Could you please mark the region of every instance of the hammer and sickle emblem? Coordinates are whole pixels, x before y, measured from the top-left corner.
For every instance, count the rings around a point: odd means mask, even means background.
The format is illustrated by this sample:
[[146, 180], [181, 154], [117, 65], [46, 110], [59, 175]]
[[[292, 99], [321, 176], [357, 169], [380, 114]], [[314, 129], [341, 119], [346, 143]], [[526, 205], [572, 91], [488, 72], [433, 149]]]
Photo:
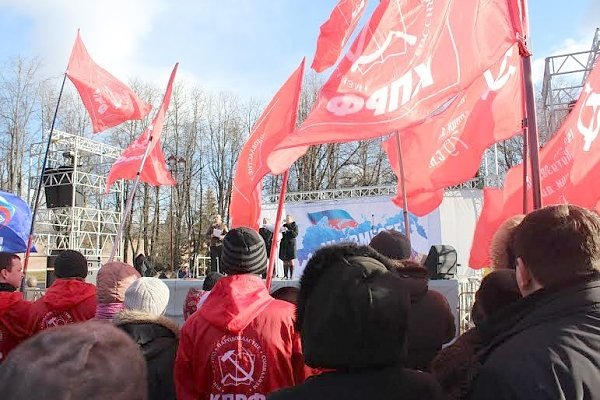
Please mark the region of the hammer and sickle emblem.
[[[578, 117], [577, 126], [578, 131], [584, 138], [584, 144], [583, 151], [589, 151], [593, 142], [595, 141], [600, 131], [600, 116], [599, 112], [600, 104], [600, 94], [593, 92], [591, 86], [587, 83], [584, 90], [586, 97], [581, 108], [580, 108]], [[587, 107], [591, 107], [593, 111], [588, 125], [584, 125], [582, 112]]]
[[512, 75], [516, 73], [516, 67], [513, 65], [508, 65], [509, 60], [512, 56], [513, 52], [513, 47], [511, 47], [505, 54], [499, 69], [498, 76], [494, 77], [489, 69], [484, 72], [484, 77], [488, 86], [491, 91], [497, 91], [504, 87]]
[[254, 369], [254, 360], [250, 354], [245, 354], [250, 362], [250, 369], [251, 370], [247, 371], [239, 364], [234, 350], [229, 350], [222, 356], [220, 358], [221, 363], [227, 363], [231, 364], [235, 368], [236, 374], [228, 373], [222, 378], [221, 383], [225, 385], [226, 384], [250, 384], [254, 381], [253, 377]]

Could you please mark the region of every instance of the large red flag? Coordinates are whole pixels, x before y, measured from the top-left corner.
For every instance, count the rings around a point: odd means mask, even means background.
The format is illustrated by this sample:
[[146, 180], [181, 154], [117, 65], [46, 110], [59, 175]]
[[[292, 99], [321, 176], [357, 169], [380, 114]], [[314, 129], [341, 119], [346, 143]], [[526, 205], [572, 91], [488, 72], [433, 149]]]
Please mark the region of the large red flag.
[[178, 67], [178, 62], [172, 71], [162, 103], [155, 116], [152, 122], [144, 132], [133, 142], [130, 145], [114, 163], [108, 175], [106, 189], [107, 193], [112, 184], [119, 179], [127, 179], [131, 180], [135, 178], [139, 169], [147, 148], [149, 147], [148, 154], [140, 174], [140, 181], [156, 186], [161, 185], [172, 185], [176, 184], [167, 168], [165, 158], [160, 142], [165, 115], [170, 103], [173, 83]]
[[89, 55], [78, 33], [71, 54], [66, 74], [75, 86], [90, 116], [94, 134], [129, 120], [141, 119], [148, 115], [152, 106], [140, 100], [131, 89], [93, 61]]
[[311, 67], [317, 72], [321, 72], [335, 64], [342, 50], [363, 14], [366, 6], [367, 0], [339, 0], [327, 21], [320, 26], [320, 34], [317, 41], [317, 49]]
[[305, 62], [304, 58], [299, 66], [292, 74], [275, 95], [255, 124], [249, 138], [242, 149], [238, 158], [230, 205], [231, 227], [247, 226], [258, 230], [258, 219], [260, 215], [260, 202], [261, 182], [264, 176], [271, 172], [266, 163], [266, 158], [273, 148], [279, 144], [294, 129], [296, 122]]
[[[542, 204], [547, 205], [569, 203], [590, 208], [596, 208], [600, 199], [600, 145], [595, 141], [600, 130], [600, 67], [596, 66], [590, 75], [582, 93], [573, 109], [561, 127], [547, 144], [540, 150], [540, 171]], [[522, 211], [522, 188], [523, 166], [519, 165], [510, 169], [506, 178], [503, 193], [503, 206], [488, 212], [493, 217], [480, 218], [476, 230], [487, 232], [487, 234], [475, 236], [472, 252], [481, 247], [484, 240], [489, 240], [499, 225], [508, 218]], [[470, 263], [471, 268], [483, 267], [480, 256]], [[484, 213], [487, 206], [484, 202]]]
[[506, 0], [441, 0], [433, 2], [390, 0], [381, 0], [368, 25], [364, 28], [321, 91], [314, 108], [300, 128], [280, 144], [278, 148], [268, 159], [269, 166], [276, 174], [284, 171], [312, 145], [331, 142], [347, 142], [380, 136], [398, 130], [403, 130], [421, 122], [429, 115], [470, 84], [501, 57], [516, 40]]
[[[430, 116], [424, 123], [401, 132], [403, 157], [405, 168], [405, 182], [408, 199], [408, 209], [418, 215], [427, 214], [439, 206], [443, 197], [442, 189], [462, 183], [474, 177], [481, 164], [481, 159], [485, 149], [498, 141], [507, 139], [520, 131], [524, 113], [523, 85], [521, 65], [521, 59], [518, 52], [518, 45], [514, 44], [496, 64], [486, 71], [468, 88], [455, 97], [443, 110]], [[398, 146], [394, 137], [382, 143], [392, 167], [398, 174], [397, 153]], [[400, 185], [395, 203], [402, 204]], [[413, 198], [419, 193], [429, 193], [428, 197]]]

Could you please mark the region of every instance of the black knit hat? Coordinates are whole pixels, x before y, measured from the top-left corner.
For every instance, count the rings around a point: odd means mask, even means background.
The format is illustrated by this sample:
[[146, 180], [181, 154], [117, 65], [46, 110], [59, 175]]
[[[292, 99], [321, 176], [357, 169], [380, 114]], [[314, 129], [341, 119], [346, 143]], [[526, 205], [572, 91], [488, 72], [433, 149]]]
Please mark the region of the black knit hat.
[[412, 254], [410, 243], [405, 235], [395, 230], [385, 230], [380, 232], [375, 236], [372, 239], [369, 245], [378, 252], [387, 257], [396, 260], [402, 260], [409, 259]]
[[210, 291], [215, 285], [218, 281], [220, 279], [226, 275], [219, 273], [220, 272], [213, 271], [213, 272], [208, 273], [203, 282], [202, 290], [206, 291]]
[[80, 252], [73, 250], [65, 250], [58, 255], [54, 263], [55, 274], [57, 278], [76, 278], [74, 277], [86, 278], [88, 273], [88, 266], [86, 258]]
[[245, 227], [241, 227], [230, 230], [225, 236], [223, 241], [222, 256], [221, 255], [222, 270], [229, 275], [238, 274], [261, 274], [265, 272], [267, 267], [267, 258], [264, 241], [255, 230]]
[[297, 307], [297, 324], [301, 334], [304, 358], [307, 365], [317, 368], [356, 370], [402, 364], [406, 354], [406, 334], [408, 313], [410, 308], [409, 292], [401, 278], [391, 271], [379, 259], [368, 255], [375, 252], [368, 247], [347, 244], [320, 248], [308, 262], [301, 279]]

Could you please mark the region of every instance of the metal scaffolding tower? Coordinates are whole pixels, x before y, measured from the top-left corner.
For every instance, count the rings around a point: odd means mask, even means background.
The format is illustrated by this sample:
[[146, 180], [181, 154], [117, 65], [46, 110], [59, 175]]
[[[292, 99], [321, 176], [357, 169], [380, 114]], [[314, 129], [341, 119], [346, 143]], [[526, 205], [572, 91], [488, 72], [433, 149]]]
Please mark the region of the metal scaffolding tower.
[[574, 53], [553, 56], [545, 58], [545, 67], [542, 90], [543, 111], [546, 124], [541, 131], [547, 133], [540, 138], [541, 143], [546, 143], [561, 125], [573, 104], [578, 98], [588, 76], [595, 64], [600, 50], [600, 28], [597, 27], [590, 50]]
[[[105, 195], [106, 179], [111, 166], [121, 153], [121, 149], [87, 138], [55, 130], [49, 152], [35, 228], [35, 238], [34, 243], [39, 253], [48, 256], [67, 249], [77, 250], [84, 254], [91, 264], [102, 263], [110, 254], [121, 220], [123, 205], [123, 180], [116, 182]], [[47, 141], [32, 144], [30, 148], [29, 177], [29, 203], [33, 203]], [[123, 244], [119, 243], [117, 256], [121, 255]]]

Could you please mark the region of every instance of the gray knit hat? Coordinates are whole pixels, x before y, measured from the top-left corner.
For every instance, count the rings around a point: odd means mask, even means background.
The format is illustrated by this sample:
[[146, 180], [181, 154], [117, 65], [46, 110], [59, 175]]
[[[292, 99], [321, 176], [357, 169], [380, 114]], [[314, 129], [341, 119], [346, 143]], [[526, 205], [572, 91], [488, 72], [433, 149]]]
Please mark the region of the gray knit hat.
[[221, 259], [223, 271], [230, 275], [235, 274], [261, 274], [265, 272], [267, 267], [267, 258], [264, 241], [255, 230], [245, 227], [241, 227], [230, 230], [226, 235], [223, 241], [223, 246]]
[[157, 278], [149, 277], [141, 277], [132, 283], [125, 292], [124, 305], [126, 309], [140, 311], [154, 315], [162, 315], [165, 311], [169, 301], [170, 293], [169, 289], [166, 284]]
[[85, 256], [80, 252], [73, 250], [64, 250], [56, 258], [54, 264], [55, 274], [57, 278], [86, 278], [88, 273], [88, 265]]

